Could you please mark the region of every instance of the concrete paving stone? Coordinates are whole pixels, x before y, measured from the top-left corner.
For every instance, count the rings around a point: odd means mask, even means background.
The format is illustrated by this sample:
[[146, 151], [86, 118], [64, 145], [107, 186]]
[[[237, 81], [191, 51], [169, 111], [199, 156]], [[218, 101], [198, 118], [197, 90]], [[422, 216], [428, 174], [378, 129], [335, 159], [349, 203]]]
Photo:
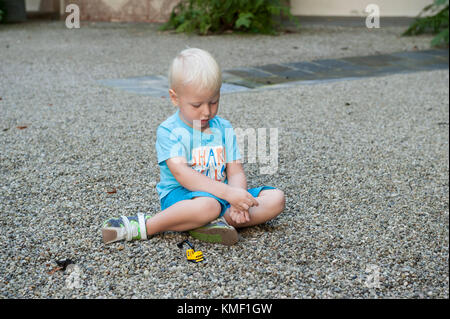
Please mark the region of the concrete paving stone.
[[247, 78], [247, 80], [261, 85], [268, 85], [282, 83], [291, 81], [290, 79], [285, 77], [279, 76], [270, 76], [272, 77], [256, 78]]
[[407, 52], [407, 54], [383, 54], [371, 56], [358, 56], [339, 59], [329, 59], [317, 60], [310, 62], [304, 62], [277, 64], [272, 64], [256, 67], [258, 69], [273, 73], [276, 77], [269, 77], [265, 73], [263, 79], [252, 77], [246, 79], [265, 85], [282, 84], [290, 81], [303, 82], [317, 82], [338, 79], [343, 79], [367, 77], [398, 73], [407, 73], [412, 71], [429, 70], [433, 70], [448, 67], [448, 56], [447, 63], [442, 63], [446, 55], [445, 50], [427, 50], [425, 53], [421, 52]]
[[230, 84], [240, 86], [248, 88], [255, 88], [261, 86], [261, 84], [259, 83], [253, 82], [240, 76], [227, 72], [230, 70], [226, 70], [222, 71], [222, 82]]
[[373, 68], [366, 66], [360, 65], [356, 65], [351, 63], [343, 62], [340, 60], [330, 61], [332, 60], [327, 60], [322, 65], [321, 61], [314, 61], [317, 65], [324, 66], [315, 72], [311, 78], [315, 80], [328, 79], [344, 78], [355, 77], [367, 76], [371, 73]]
[[442, 57], [443, 57], [447, 59], [448, 61], [449, 54], [449, 50], [447, 49], [434, 49], [430, 50], [426, 50], [416, 52], [419, 53], [435, 56]]
[[155, 82], [163, 81], [167, 80], [167, 77], [159, 75], [146, 75], [148, 76], [144, 76], [129, 78], [130, 80], [145, 81], [157, 81]]
[[430, 56], [434, 56], [424, 51], [416, 52], [406, 51], [404, 52], [398, 52], [390, 54], [392, 56], [397, 57], [403, 59], [408, 59], [412, 60], [417, 61], [427, 60], [430, 59]]
[[223, 72], [223, 80], [228, 83], [244, 86], [251, 88], [258, 87], [262, 85], [281, 83], [285, 82], [290, 80], [288, 78], [271, 73], [260, 70], [256, 68], [242, 68], [227, 70]]
[[314, 63], [325, 67], [329, 69], [358, 69], [361, 67], [360, 66], [353, 64], [342, 59], [324, 59], [322, 60], [317, 60], [313, 61]]
[[417, 66], [427, 66], [437, 64], [448, 64], [448, 55], [440, 54], [432, 54], [421, 52], [401, 52], [397, 53], [393, 53], [392, 56], [403, 58], [399, 61], [396, 63], [398, 64]]
[[388, 66], [377, 68], [374, 69], [369, 76], [376, 76], [393, 74], [400, 73], [408, 73], [413, 72], [418, 70], [410, 69], [408, 69], [398, 65], [390, 65], [392, 66]]
[[333, 79], [337, 78], [341, 78], [343, 79], [347, 78], [360, 77], [366, 77], [373, 73], [373, 70], [361, 69], [347, 69], [349, 70], [343, 69], [339, 69], [341, 70], [334, 70], [325, 75], [325, 78]]
[[146, 87], [128, 87], [130, 88], [125, 88], [124, 90], [132, 93], [136, 93], [138, 94], [151, 96], [160, 97], [164, 96], [165, 97], [169, 97], [168, 91], [162, 90], [153, 89]]
[[257, 69], [261, 69], [261, 70], [275, 74], [280, 74], [284, 72], [287, 72], [292, 71], [292, 68], [287, 67], [280, 64], [267, 64], [269, 65], [265, 65], [261, 66], [255, 68]]
[[[258, 67], [259, 69], [263, 69], [265, 71], [270, 72], [275, 75], [276, 78], [271, 78], [267, 80], [273, 83], [282, 83], [287, 81], [306, 80], [310, 80], [314, 79], [318, 75], [311, 72], [307, 72], [283, 65], [279, 64], [272, 64]], [[322, 70], [327, 70], [326, 68], [322, 68], [318, 67]], [[266, 83], [267, 81], [262, 81]]]
[[244, 87], [251, 89], [253, 89], [261, 86], [263, 84], [259, 83], [253, 82], [248, 79], [238, 78], [234, 78], [226, 81], [223, 81], [223, 83], [227, 83], [232, 85]]
[[240, 85], [236, 85], [232, 83], [228, 83], [224, 82], [222, 84], [221, 90], [221, 94], [225, 93], [229, 93], [240, 92], [251, 90], [248, 87]]
[[286, 63], [282, 64], [285, 65], [307, 73], [314, 73], [319, 72], [324, 70], [328, 70], [330, 68], [316, 64], [312, 62], [298, 62], [294, 63]]
[[343, 58], [342, 60], [361, 66], [378, 67], [390, 66], [394, 61], [401, 60], [399, 59], [401, 58], [390, 55], [376, 55], [372, 56], [368, 56], [354, 57]]
[[228, 73], [228, 71], [223, 71], [222, 74], [222, 82], [238, 86], [249, 88], [251, 89], [254, 88], [261, 86], [261, 84], [259, 83], [253, 82], [248, 79], [243, 78], [238, 76], [234, 74]]
[[448, 69], [448, 63], [449, 62], [445, 63], [440, 59], [435, 59], [435, 58], [427, 60], [420, 60], [406, 59], [407, 58], [396, 61], [391, 65], [401, 66], [402, 68], [416, 70], [420, 70], [439, 69], [447, 67]]
[[[145, 76], [141, 77], [138, 77], [122, 79], [106, 80], [100, 80], [99, 82], [103, 85], [115, 88], [122, 89], [129, 92], [145, 95], [160, 97], [162, 96], [169, 97], [168, 90], [169, 90], [168, 79], [162, 76]], [[229, 83], [223, 83], [221, 89], [221, 93], [225, 93], [240, 92], [244, 91], [249, 90], [249, 88], [241, 85]]]
[[244, 78], [264, 78], [273, 76], [271, 73], [265, 72], [259, 69], [255, 68], [236, 68], [238, 69], [233, 69], [227, 70], [228, 73]]
[[[288, 82], [304, 83], [317, 83], [322, 81], [339, 80], [366, 77], [425, 70], [435, 70], [448, 68], [448, 54], [443, 50], [428, 50], [417, 52], [402, 52], [369, 56], [357, 56], [338, 59], [325, 59], [308, 62], [303, 62], [280, 64], [270, 64], [253, 67], [231, 69], [223, 71], [223, 84], [221, 92], [225, 93], [241, 92], [260, 87], [266, 87], [272, 85], [287, 85]], [[104, 85], [121, 89], [131, 92], [146, 95], [168, 97], [168, 79], [160, 75], [152, 75], [121, 79], [111, 79], [98, 81]]]
[[432, 64], [424, 65], [419, 65], [418, 68], [422, 70], [432, 70], [447, 69], [449, 68], [449, 64], [447, 63], [436, 63]]
[[298, 70], [290, 70], [277, 74], [280, 76], [286, 78], [286, 79], [291, 81], [298, 80], [302, 80], [302, 79], [306, 80], [310, 80], [315, 78], [316, 76], [315, 74]]

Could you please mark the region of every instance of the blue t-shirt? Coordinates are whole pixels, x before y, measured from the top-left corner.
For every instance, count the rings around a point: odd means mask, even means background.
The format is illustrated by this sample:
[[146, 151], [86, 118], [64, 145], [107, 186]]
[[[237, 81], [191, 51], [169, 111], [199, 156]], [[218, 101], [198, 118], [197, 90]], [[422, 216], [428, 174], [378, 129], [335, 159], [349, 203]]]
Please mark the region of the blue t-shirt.
[[189, 166], [204, 175], [221, 182], [227, 183], [226, 168], [226, 164], [241, 158], [233, 128], [230, 123], [226, 120], [217, 116], [210, 120], [209, 123], [211, 134], [195, 130], [182, 121], [178, 111], [158, 126], [157, 132], [156, 147], [158, 162], [160, 169], [160, 182], [156, 185], [160, 200], [175, 188], [181, 186], [171, 173], [165, 161], [170, 158], [184, 156]]

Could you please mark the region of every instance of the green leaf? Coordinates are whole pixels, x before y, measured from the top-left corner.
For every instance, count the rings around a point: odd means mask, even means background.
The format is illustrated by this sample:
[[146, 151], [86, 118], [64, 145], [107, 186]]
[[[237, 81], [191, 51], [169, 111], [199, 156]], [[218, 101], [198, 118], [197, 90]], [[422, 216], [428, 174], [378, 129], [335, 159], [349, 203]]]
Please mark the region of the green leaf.
[[449, 29], [446, 29], [441, 32], [432, 39], [431, 44], [433, 46], [448, 45], [449, 43]]
[[252, 18], [255, 16], [251, 13], [247, 13], [249, 12], [245, 13], [240, 13], [238, 18], [235, 24], [235, 27], [238, 29], [242, 26], [249, 28], [252, 22]]
[[275, 21], [276, 16], [282, 15], [288, 16], [291, 20], [290, 7], [285, 5], [288, 1], [274, 0], [180, 0], [179, 4], [173, 9], [169, 19], [160, 29], [165, 30], [172, 29], [178, 32], [196, 32], [200, 34], [219, 33], [229, 30], [270, 34], [274, 34], [279, 23]]
[[264, 5], [264, 0], [256, 0], [256, 1], [253, 6], [252, 6], [255, 11], [256, 11], [261, 7]]
[[449, 0], [435, 0], [434, 3], [434, 5], [438, 6], [448, 4], [449, 2]]
[[281, 11], [281, 7], [279, 6], [268, 6], [267, 9], [271, 14], [276, 15], [280, 15]]
[[185, 21], [185, 22], [181, 24], [177, 27], [175, 31], [178, 32], [191, 32], [189, 31], [191, 22], [189, 21]]
[[[417, 34], [427, 33], [438, 34], [432, 39], [431, 44], [433, 46], [437, 46], [443, 44], [448, 45], [449, 41], [448, 39], [449, 27], [449, 0], [435, 0], [432, 5], [426, 6], [419, 15], [419, 16], [409, 27], [402, 35], [404, 36], [419, 35]], [[426, 11], [430, 11], [427, 16], [422, 16]]]

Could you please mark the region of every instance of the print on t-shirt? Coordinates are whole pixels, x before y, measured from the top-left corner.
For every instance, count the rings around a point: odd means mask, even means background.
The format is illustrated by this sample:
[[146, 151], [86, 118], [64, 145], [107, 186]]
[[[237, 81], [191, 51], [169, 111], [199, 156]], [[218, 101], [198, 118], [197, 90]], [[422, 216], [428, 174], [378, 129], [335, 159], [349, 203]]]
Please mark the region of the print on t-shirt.
[[217, 181], [223, 182], [226, 178], [226, 155], [224, 145], [218, 146], [202, 146], [192, 149], [192, 160], [189, 165], [194, 169], [202, 174], [211, 178]]

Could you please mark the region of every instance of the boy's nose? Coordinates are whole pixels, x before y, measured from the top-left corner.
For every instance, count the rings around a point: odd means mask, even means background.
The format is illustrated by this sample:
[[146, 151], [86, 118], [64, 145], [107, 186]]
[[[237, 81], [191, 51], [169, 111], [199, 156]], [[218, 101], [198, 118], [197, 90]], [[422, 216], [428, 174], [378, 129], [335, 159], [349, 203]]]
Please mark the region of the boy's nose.
[[202, 109], [202, 115], [205, 117], [209, 117], [210, 113], [210, 110], [209, 105], [204, 105]]

